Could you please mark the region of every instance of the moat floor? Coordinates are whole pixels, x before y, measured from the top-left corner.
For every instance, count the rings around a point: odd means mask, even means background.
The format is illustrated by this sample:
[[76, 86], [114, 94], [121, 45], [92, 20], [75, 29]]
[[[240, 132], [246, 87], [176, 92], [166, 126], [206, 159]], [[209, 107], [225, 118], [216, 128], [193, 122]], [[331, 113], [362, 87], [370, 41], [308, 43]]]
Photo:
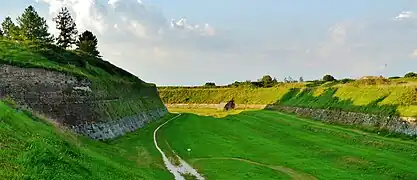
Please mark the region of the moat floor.
[[[223, 112], [215, 110], [189, 109], [169, 109], [183, 113], [180, 117], [166, 124], [158, 130], [158, 145], [175, 164], [175, 153], [198, 171], [206, 179], [372, 179], [417, 179], [417, 143], [393, 138], [388, 138], [356, 130], [341, 127], [270, 111], [259, 110]], [[66, 132], [57, 125], [49, 123], [28, 112], [16, 111], [0, 101], [0, 179], [81, 179], [105, 179], [114, 180], [123, 179], [170, 180], [175, 178], [166, 168], [160, 154], [154, 145], [153, 136], [156, 128], [178, 114], [171, 114], [150, 124], [144, 128], [114, 140], [105, 142], [95, 141]], [[186, 179], [192, 179], [189, 175], [185, 175]]]
[[[374, 134], [322, 123], [276, 112], [263, 110], [228, 112], [223, 112], [218, 110], [200, 109], [171, 109], [171, 111], [181, 112], [183, 115], [160, 130], [160, 142], [165, 142], [166, 148], [175, 152], [183, 159], [189, 163], [208, 179], [356, 179], [417, 179], [417, 142], [382, 137]], [[186, 151], [191, 148], [191, 152]]]

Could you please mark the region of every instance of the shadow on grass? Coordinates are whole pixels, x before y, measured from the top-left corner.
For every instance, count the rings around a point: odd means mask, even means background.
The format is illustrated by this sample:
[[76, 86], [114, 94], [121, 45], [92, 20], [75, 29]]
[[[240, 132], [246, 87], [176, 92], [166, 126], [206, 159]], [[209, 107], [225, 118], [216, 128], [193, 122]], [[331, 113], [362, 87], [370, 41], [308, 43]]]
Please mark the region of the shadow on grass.
[[[202, 116], [211, 116], [219, 120], [238, 119], [240, 115], [254, 115], [252, 114], [264, 110], [274, 110], [274, 107], [285, 106], [316, 109], [322, 109], [340, 111], [371, 114], [383, 117], [396, 117], [401, 116], [397, 109], [398, 109], [398, 105], [381, 105], [381, 102], [385, 100], [387, 96], [381, 97], [365, 105], [355, 105], [351, 99], [343, 100], [334, 96], [337, 91], [337, 88], [329, 88], [319, 96], [314, 96], [314, 88], [299, 89], [301, 88], [293, 88], [273, 104], [271, 104], [260, 110], [242, 110], [238, 112], [229, 112], [212, 110], [212, 112], [204, 112], [206, 110], [195, 110], [191, 109], [180, 112], [184, 114], [194, 114]], [[378, 127], [367, 127], [359, 125], [349, 125], [335, 122], [331, 124], [348, 128], [359, 129], [366, 132], [377, 133], [382, 136], [389, 137], [397, 137], [406, 140], [415, 139], [415, 138], [404, 134], [392, 132]], [[203, 111], [202, 113], [198, 111]]]
[[[397, 109], [399, 105], [380, 105], [379, 103], [383, 101], [387, 96], [383, 96], [368, 104], [360, 106], [354, 105], [352, 99], [346, 100], [342, 100], [339, 98], [334, 96], [338, 88], [330, 88], [318, 96], [313, 96], [313, 89], [309, 88], [302, 90], [299, 88], [293, 88], [279, 100], [276, 103], [268, 105], [264, 110], [274, 110], [274, 107], [285, 106], [304, 108], [318, 109], [322, 109], [340, 111], [361, 113], [377, 115], [383, 118], [388, 117], [399, 117], [400, 115]], [[405, 134], [394, 132], [388, 130], [380, 127], [374, 126], [365, 126], [353, 124], [353, 125], [336, 122], [326, 123], [324, 124], [332, 124], [343, 127], [351, 129], [358, 129], [365, 132], [372, 133], [376, 133], [381, 136], [395, 138], [399, 138], [405, 140], [410, 140], [417, 141], [416, 136], [410, 136]], [[296, 116], [300, 116], [294, 113], [287, 113]], [[306, 118], [311, 120], [310, 116]]]
[[371, 114], [386, 116], [399, 116], [398, 105], [381, 105], [379, 104], [388, 96], [384, 96], [366, 105], [354, 105], [352, 99], [343, 100], [333, 95], [337, 92], [337, 88], [329, 88], [319, 96], [313, 96], [314, 90], [315, 89], [309, 88], [302, 90], [299, 88], [293, 88], [280, 99], [273, 104], [268, 105], [267, 107], [279, 105], [299, 107], [305, 108], [320, 109], [336, 110], [352, 112], [357, 112]]

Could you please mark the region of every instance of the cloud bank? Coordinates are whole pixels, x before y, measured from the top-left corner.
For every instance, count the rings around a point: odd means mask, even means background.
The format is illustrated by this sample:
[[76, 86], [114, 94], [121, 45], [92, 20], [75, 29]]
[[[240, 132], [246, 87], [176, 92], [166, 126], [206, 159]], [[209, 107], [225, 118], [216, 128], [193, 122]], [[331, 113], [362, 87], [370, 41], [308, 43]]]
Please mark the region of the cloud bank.
[[[376, 17], [372, 19], [343, 19], [326, 28], [328, 30], [317, 34], [317, 31], [302, 30], [302, 34], [297, 34], [291, 31], [292, 25], [282, 26], [282, 34], [265, 34], [261, 36], [238, 36], [220, 29], [228, 27], [214, 27], [206, 22], [192, 22], [192, 17], [188, 18], [180, 17], [173, 18], [165, 16], [160, 9], [149, 5], [139, 0], [110, 0], [106, 1], [92, 0], [37, 0], [48, 6], [50, 17], [55, 16], [62, 6], [68, 7], [72, 12], [76, 23], [80, 31], [88, 29], [97, 35], [99, 40], [99, 48], [105, 59], [128, 70], [146, 81], [150, 81], [163, 85], [183, 84], [181, 85], [202, 84], [207, 81], [214, 81], [220, 84], [230, 83], [236, 80], [255, 79], [267, 73], [282, 79], [286, 76], [312, 78], [319, 78], [325, 73], [330, 73], [338, 77], [359, 77], [365, 75], [380, 75], [401, 73], [409, 70], [403, 68], [400, 72], [399, 67], [411, 67], [406, 64], [417, 56], [417, 25], [414, 21], [416, 16], [412, 11], [403, 11], [386, 17]], [[247, 22], [247, 26], [253, 26], [258, 22]], [[49, 21], [52, 33], [55, 26]], [[292, 22], [299, 25], [307, 22]], [[235, 29], [235, 31], [245, 31], [245, 29]]]

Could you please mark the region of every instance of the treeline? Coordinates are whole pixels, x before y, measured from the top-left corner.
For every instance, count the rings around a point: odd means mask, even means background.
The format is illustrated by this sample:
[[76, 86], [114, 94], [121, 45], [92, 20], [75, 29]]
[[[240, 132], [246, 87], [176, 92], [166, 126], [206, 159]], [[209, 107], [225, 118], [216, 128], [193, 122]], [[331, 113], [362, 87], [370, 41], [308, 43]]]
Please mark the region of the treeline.
[[74, 21], [69, 11], [66, 7], [61, 8], [61, 9], [57, 16], [52, 19], [56, 24], [56, 29], [59, 30], [59, 35], [56, 37], [48, 32], [48, 26], [45, 19], [38, 14], [34, 7], [30, 4], [21, 15], [16, 18], [16, 24], [9, 15], [6, 17], [1, 24], [0, 33], [0, 37], [19, 42], [31, 42], [49, 44], [53, 44], [64, 49], [74, 48], [95, 57], [101, 57], [99, 52], [97, 49], [98, 41], [96, 36], [91, 31], [87, 30], [79, 34]]
[[321, 79], [317, 80], [310, 80], [304, 81], [303, 77], [299, 77], [297, 81], [291, 77], [285, 77], [283, 81], [279, 81], [275, 78], [273, 78], [269, 75], [266, 75], [256, 81], [252, 81], [248, 80], [244, 81], [236, 81], [233, 83], [227, 85], [219, 86], [212, 82], [207, 82], [201, 86], [196, 86], [188, 87], [180, 86], [158, 87], [161, 88], [233, 88], [238, 87], [261, 88], [267, 88], [271, 87], [278, 86], [289, 83], [304, 83], [308, 87], [312, 87], [319, 86], [326, 83], [337, 84], [355, 83], [357, 85], [365, 85], [382, 84], [386, 84], [391, 82], [389, 81], [393, 79], [406, 78], [417, 78], [417, 73], [411, 72], [407, 72], [403, 77], [395, 76], [387, 78], [380, 76], [379, 77], [373, 76], [366, 76], [360, 79], [348, 79], [350, 78], [337, 79], [333, 76], [329, 74], [324, 75]]
[[218, 86], [213, 82], [208, 82], [203, 85], [203, 87], [211, 88], [216, 87], [220, 88], [223, 87], [227, 88], [228, 87], [250, 87], [265, 88], [277, 86], [281, 84], [290, 83], [294, 83], [301, 82], [299, 83], [308, 82], [319, 83], [323, 83], [331, 81], [337, 81], [334, 77], [330, 75], [326, 75], [320, 80], [308, 81], [304, 81], [304, 77], [299, 77], [298, 79], [294, 79], [291, 77], [285, 77], [283, 81], [279, 81], [275, 78], [273, 78], [269, 75], [265, 75], [256, 81], [252, 81], [248, 80], [240, 82], [241, 81], [236, 81], [233, 83], [223, 86]]

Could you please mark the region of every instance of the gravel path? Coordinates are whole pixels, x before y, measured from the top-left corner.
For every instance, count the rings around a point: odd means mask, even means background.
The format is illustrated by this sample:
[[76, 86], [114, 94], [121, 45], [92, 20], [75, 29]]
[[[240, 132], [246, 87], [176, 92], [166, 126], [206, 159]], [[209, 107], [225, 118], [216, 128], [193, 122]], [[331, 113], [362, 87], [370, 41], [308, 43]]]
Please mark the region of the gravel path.
[[181, 116], [181, 114], [178, 114], [178, 115], [174, 117], [162, 124], [157, 128], [155, 129], [154, 134], [154, 142], [155, 146], [162, 156], [165, 165], [168, 170], [174, 175], [175, 179], [176, 180], [185, 180], [185, 179], [182, 174], [190, 174], [195, 177], [199, 180], [204, 180], [204, 177], [199, 174], [195, 169], [183, 160], [178, 156], [177, 157], [180, 163], [180, 165], [176, 166], [170, 161], [169, 160], [165, 154], [160, 148], [158, 145], [157, 140], [157, 131], [162, 127], [171, 121]]

